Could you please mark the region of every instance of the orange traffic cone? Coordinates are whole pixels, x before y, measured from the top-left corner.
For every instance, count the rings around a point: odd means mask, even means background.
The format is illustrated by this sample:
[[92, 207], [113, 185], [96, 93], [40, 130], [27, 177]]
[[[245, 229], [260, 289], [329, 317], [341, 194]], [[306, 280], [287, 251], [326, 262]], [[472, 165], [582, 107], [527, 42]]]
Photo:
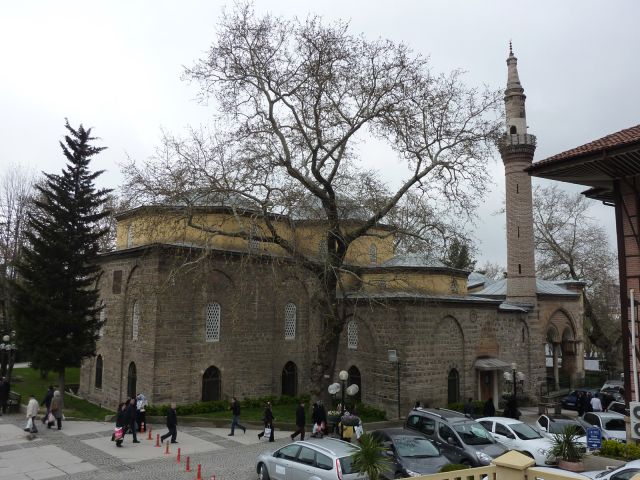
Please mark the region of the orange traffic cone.
[[186, 468], [185, 470], [186, 472], [190, 472], [192, 471], [190, 467], [190, 458], [191, 457], [187, 456], [186, 464]]
[[143, 433], [146, 431], [145, 428], [145, 422], [141, 422], [141, 428], [140, 432]]
[[152, 429], [151, 426], [148, 430], [148, 435], [147, 439], [150, 440], [152, 440]]
[[170, 453], [169, 448], [169, 441], [167, 441], [166, 444], [166, 448], [164, 454], [166, 455]]
[[156, 439], [156, 443], [155, 447], [161, 447], [160, 442], [160, 436], [161, 435], [157, 434]]
[[177, 458], [176, 459], [176, 463], [181, 463], [181, 450], [182, 449], [178, 448]]
[[201, 471], [201, 464], [198, 464], [197, 473], [197, 475], [196, 480], [202, 480]]

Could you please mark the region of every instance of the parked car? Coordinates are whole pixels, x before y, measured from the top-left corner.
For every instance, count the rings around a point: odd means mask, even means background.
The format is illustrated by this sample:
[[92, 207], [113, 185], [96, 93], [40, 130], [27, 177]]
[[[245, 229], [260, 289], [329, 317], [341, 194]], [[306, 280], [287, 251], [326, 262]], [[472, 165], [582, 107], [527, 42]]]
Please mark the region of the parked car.
[[548, 454], [552, 447], [552, 441], [530, 426], [523, 422], [514, 419], [503, 417], [484, 417], [477, 420], [480, 424], [493, 434], [494, 438], [509, 449], [516, 450], [534, 459], [538, 466], [552, 465], [557, 463], [557, 459]]
[[412, 477], [436, 473], [445, 465], [451, 463], [435, 445], [433, 441], [414, 431], [400, 428], [388, 428], [373, 431], [371, 435], [385, 446], [387, 454], [394, 464], [394, 468], [383, 474], [383, 478], [390, 479]]
[[618, 413], [612, 412], [586, 412], [579, 420], [585, 428], [593, 426], [600, 428], [603, 440], [615, 440], [626, 443], [626, 430], [624, 420], [624, 416]]
[[610, 403], [606, 411], [619, 413], [623, 415], [629, 415], [629, 409], [624, 402], [625, 401], [615, 401], [611, 403]]
[[586, 476], [592, 479], [607, 480], [628, 480], [638, 473], [640, 473], [640, 460], [633, 460], [619, 467], [601, 471], [589, 471], [582, 473]]
[[292, 478], [302, 480], [312, 479], [317, 480], [335, 480], [339, 478], [346, 480], [365, 480], [366, 476], [357, 472], [353, 466], [352, 455], [360, 448], [355, 445], [333, 438], [326, 437], [293, 442], [279, 449], [272, 453], [266, 452], [259, 455], [256, 464], [256, 470], [259, 480], [288, 480]]
[[587, 394], [590, 393], [594, 396], [596, 396], [600, 393], [598, 389], [586, 388], [580, 388], [582, 389], [573, 390], [567, 395], [561, 399], [561, 404], [562, 408], [576, 411], [578, 410], [577, 405], [577, 398], [578, 392], [583, 392]]
[[431, 440], [452, 463], [465, 464], [473, 467], [487, 465], [495, 458], [507, 452], [507, 448], [496, 441], [493, 437], [481, 424], [467, 416], [453, 410], [434, 408], [416, 408], [409, 413], [405, 424], [405, 428], [418, 431]]
[[577, 419], [563, 415], [555, 414], [542, 414], [536, 421], [536, 427], [546, 434], [549, 438], [553, 438], [553, 434], [559, 434], [563, 433], [566, 427], [572, 425], [578, 429], [578, 434], [579, 436], [578, 441], [586, 447], [586, 432], [583, 426]]

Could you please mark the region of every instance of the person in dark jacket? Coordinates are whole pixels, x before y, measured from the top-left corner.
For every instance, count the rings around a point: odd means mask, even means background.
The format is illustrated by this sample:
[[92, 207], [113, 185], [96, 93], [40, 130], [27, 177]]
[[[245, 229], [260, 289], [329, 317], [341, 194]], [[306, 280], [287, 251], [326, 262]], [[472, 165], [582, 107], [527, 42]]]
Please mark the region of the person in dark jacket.
[[2, 377], [0, 384], [0, 403], [2, 414], [6, 413], [7, 409], [7, 403], [9, 398], [10, 388], [10, 382], [6, 377]]
[[473, 399], [469, 397], [467, 401], [464, 405], [463, 411], [465, 415], [473, 416], [475, 412], [475, 408], [473, 403]]
[[54, 391], [54, 386], [50, 385], [46, 394], [41, 404], [45, 406], [47, 411], [47, 412], [42, 418], [42, 422], [44, 425], [47, 421], [48, 414], [51, 412], [50, 408], [53, 397]]
[[141, 443], [137, 439], [137, 433], [136, 435], [137, 427], [136, 422], [137, 414], [136, 405], [136, 401], [135, 397], [129, 400], [126, 412], [129, 421], [128, 424], [130, 430], [133, 436], [133, 443]]
[[122, 428], [123, 432], [122, 436], [116, 440], [115, 439], [117, 447], [121, 447], [123, 442], [124, 436], [124, 430], [129, 421], [127, 414], [127, 403], [121, 403], [118, 407], [116, 419], [116, 427]]
[[487, 417], [491, 417], [495, 416], [495, 408], [492, 397], [490, 397], [485, 403], [483, 409], [483, 416]]
[[299, 433], [301, 440], [305, 439], [305, 416], [306, 418], [305, 409], [305, 405], [303, 400], [302, 400], [296, 410], [296, 425], [297, 429], [291, 436], [292, 442]]
[[231, 407], [233, 418], [232, 417], [231, 431], [227, 436], [233, 436], [234, 434], [235, 427], [241, 428], [243, 431], [243, 433], [246, 433], [246, 427], [240, 424], [239, 421], [241, 411], [239, 401], [234, 397], [232, 397]]
[[166, 424], [169, 431], [165, 434], [161, 436], [161, 442], [165, 442], [163, 441], [171, 435], [171, 443], [179, 443], [176, 441], [177, 435], [177, 424], [176, 403], [172, 402], [170, 408], [167, 413]]
[[[271, 407], [271, 403], [267, 401], [264, 411], [263, 415], [264, 429], [269, 428], [270, 430], [269, 442], [274, 442], [274, 430], [273, 423], [274, 419]], [[260, 440], [265, 434], [265, 430], [257, 435]]]

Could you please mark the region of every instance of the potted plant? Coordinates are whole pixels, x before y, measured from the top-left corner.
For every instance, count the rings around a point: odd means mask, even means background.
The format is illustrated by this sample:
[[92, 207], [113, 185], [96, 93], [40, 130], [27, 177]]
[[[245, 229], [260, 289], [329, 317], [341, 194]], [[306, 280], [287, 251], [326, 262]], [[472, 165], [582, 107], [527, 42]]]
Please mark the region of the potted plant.
[[382, 474], [393, 469], [393, 464], [389, 456], [385, 453], [386, 449], [380, 441], [376, 440], [371, 434], [365, 433], [359, 438], [360, 446], [357, 452], [353, 454], [353, 464], [356, 470], [362, 474], [366, 474], [369, 480], [378, 480], [382, 478]]
[[584, 471], [584, 466], [581, 460], [585, 454], [582, 443], [578, 441], [579, 436], [578, 429], [575, 425], [568, 425], [562, 433], [554, 434], [552, 441], [552, 447], [549, 452], [549, 456], [555, 456], [558, 460], [558, 466], [563, 469], [576, 472]]

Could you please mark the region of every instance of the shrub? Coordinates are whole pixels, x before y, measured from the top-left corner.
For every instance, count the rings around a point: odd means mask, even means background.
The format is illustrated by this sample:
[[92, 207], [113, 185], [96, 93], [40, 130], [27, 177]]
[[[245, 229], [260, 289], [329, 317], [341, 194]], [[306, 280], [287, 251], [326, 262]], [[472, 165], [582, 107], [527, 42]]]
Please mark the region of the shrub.
[[603, 440], [600, 452], [601, 455], [610, 457], [621, 458], [627, 460], [631, 460], [640, 459], [640, 446], [630, 443], [626, 444], [613, 440]]
[[444, 473], [452, 471], [461, 470], [470, 468], [470, 466], [469, 465], [459, 464], [449, 464], [442, 466], [439, 472]]

